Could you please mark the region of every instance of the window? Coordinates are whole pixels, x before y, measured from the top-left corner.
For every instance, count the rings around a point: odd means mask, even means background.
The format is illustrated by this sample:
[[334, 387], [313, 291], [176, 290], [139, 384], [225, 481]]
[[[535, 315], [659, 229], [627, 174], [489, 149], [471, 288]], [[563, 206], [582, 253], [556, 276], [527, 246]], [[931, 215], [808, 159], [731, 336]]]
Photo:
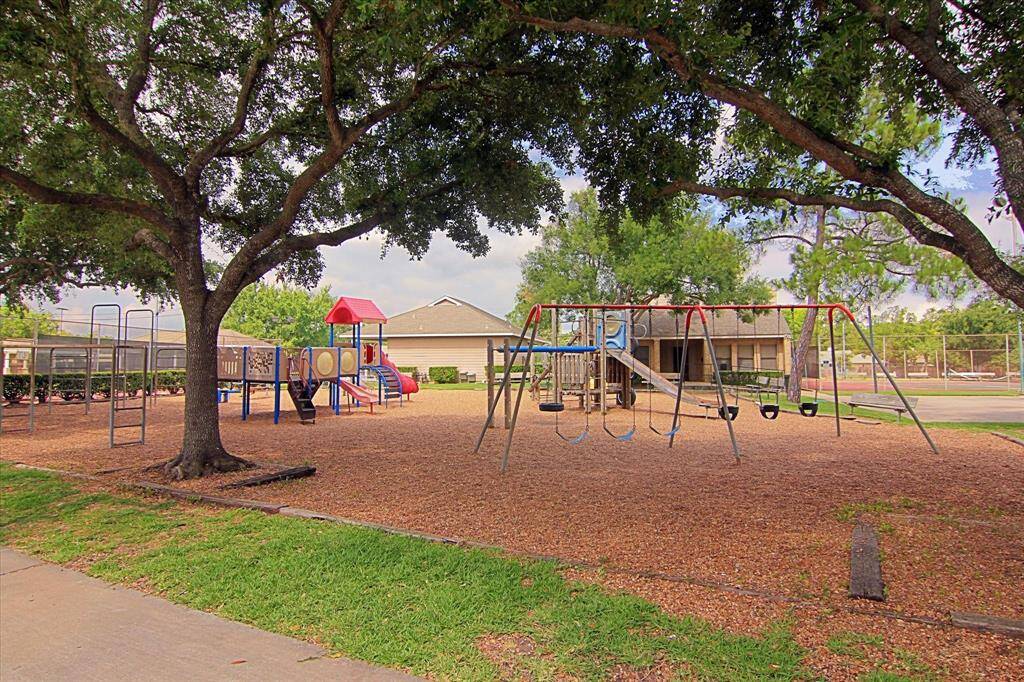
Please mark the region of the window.
[[766, 370], [775, 370], [779, 369], [778, 360], [778, 344], [774, 343], [761, 343], [759, 348], [760, 356], [760, 368]]
[[732, 361], [731, 344], [714, 343], [714, 349], [719, 368], [719, 370], [729, 371], [732, 367]]
[[754, 344], [740, 344], [737, 348], [737, 368], [740, 370], [754, 370]]

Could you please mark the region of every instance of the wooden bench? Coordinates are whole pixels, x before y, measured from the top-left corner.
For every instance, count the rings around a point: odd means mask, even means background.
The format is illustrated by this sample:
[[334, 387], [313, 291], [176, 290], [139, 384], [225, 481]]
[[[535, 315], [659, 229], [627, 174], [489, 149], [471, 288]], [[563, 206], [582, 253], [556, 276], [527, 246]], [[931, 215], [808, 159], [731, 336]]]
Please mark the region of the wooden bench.
[[[907, 407], [899, 397], [895, 395], [884, 395], [868, 393], [858, 393], [852, 395], [846, 402], [850, 407], [852, 415], [855, 407], [889, 410], [897, 412], [898, 424], [901, 419], [903, 413], [907, 412]], [[912, 408], [916, 407], [918, 400], [916, 397], [907, 397], [907, 403]]]

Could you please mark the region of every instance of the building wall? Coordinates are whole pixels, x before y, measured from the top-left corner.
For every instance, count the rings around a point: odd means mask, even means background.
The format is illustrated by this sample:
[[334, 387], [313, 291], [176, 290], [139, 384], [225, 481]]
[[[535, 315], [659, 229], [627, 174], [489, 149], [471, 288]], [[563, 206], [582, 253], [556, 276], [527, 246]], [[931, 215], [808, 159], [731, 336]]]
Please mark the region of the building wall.
[[[478, 381], [483, 381], [486, 373], [487, 359], [486, 349], [487, 337], [431, 337], [386, 339], [386, 351], [389, 357], [398, 367], [417, 367], [418, 371], [425, 373], [433, 366], [457, 366], [460, 372], [475, 373]], [[502, 346], [504, 337], [493, 337], [495, 348]], [[496, 365], [502, 365], [501, 355], [496, 353]]]
[[[732, 370], [759, 371], [780, 371], [784, 368], [786, 373], [790, 373], [789, 358], [791, 353], [789, 340], [781, 338], [719, 338], [712, 339], [720, 365], [727, 365]], [[686, 380], [698, 382], [711, 381], [713, 375], [710, 354], [705, 351], [703, 339], [695, 340], [691, 339], [687, 355], [687, 363]], [[671, 339], [656, 339], [659, 350], [652, 355], [657, 365], [651, 368], [664, 375], [675, 375], [672, 371], [672, 357], [675, 346], [681, 346], [681, 340]]]

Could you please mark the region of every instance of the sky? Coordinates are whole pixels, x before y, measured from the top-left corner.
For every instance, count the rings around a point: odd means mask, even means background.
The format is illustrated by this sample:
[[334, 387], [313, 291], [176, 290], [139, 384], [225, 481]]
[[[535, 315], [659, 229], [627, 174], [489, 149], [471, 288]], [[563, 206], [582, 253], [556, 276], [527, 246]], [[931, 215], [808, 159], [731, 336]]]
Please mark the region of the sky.
[[[476, 259], [460, 250], [444, 235], [436, 235], [429, 251], [421, 260], [411, 260], [407, 252], [397, 246], [382, 256], [382, 240], [375, 234], [323, 251], [326, 267], [321, 281], [335, 296], [348, 295], [373, 299], [389, 317], [446, 296], [461, 298], [502, 317], [514, 308], [516, 290], [520, 280], [519, 261], [525, 254], [539, 243], [539, 237], [529, 234], [511, 236], [485, 228], [491, 243], [490, 254]], [[940, 148], [927, 165], [943, 188], [966, 201], [970, 217], [983, 228], [994, 244], [1007, 250], [1011, 247], [1013, 226], [1009, 217], [987, 223], [987, 212], [992, 200], [994, 175], [990, 165], [982, 165], [970, 172], [957, 169], [946, 169], [942, 162], [948, 151]], [[98, 289], [69, 290], [60, 303], [40, 306], [58, 315], [61, 306], [66, 320], [88, 320], [91, 306], [96, 303], [115, 302], [127, 308], [143, 305], [131, 292], [116, 292]], [[755, 266], [754, 273], [766, 278], [786, 277], [790, 270], [788, 250], [776, 245], [764, 253]], [[892, 303], [917, 313], [949, 303], [930, 300], [920, 294], [907, 292]], [[174, 307], [160, 312], [160, 328], [180, 329], [184, 323], [180, 310]], [[574, 175], [563, 175], [560, 180], [566, 196], [586, 186], [585, 178]], [[779, 297], [780, 302], [789, 302], [793, 299], [783, 292]]]

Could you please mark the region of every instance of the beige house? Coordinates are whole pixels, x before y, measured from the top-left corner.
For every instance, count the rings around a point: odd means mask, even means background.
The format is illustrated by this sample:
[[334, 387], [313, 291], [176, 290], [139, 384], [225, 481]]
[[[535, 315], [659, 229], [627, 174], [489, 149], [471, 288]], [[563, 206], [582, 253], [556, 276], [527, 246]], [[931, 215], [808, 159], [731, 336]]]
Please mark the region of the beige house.
[[474, 374], [481, 381], [486, 374], [487, 358], [486, 348], [488, 339], [493, 340], [495, 347], [499, 347], [510, 337], [518, 338], [518, 334], [507, 321], [465, 301], [449, 296], [445, 296], [431, 303], [402, 313], [390, 318], [383, 329], [388, 356], [398, 367], [416, 367], [417, 371], [425, 374], [432, 366], [455, 366], [462, 372]]

